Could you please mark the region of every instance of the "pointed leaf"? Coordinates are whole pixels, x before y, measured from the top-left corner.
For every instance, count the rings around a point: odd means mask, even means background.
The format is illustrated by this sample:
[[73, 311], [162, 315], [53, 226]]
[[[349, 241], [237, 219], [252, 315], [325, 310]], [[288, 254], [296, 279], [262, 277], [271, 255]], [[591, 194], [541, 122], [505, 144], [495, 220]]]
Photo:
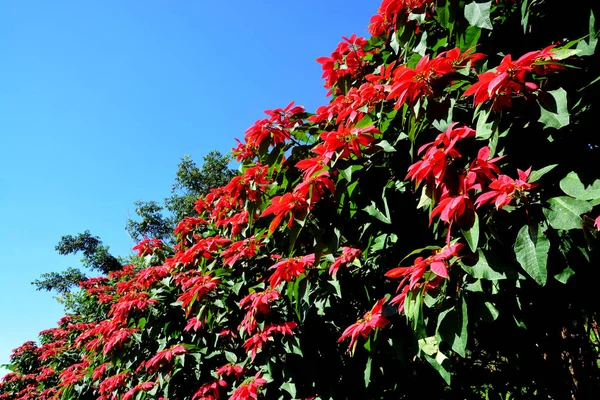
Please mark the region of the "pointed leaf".
[[491, 2], [479, 3], [475, 1], [466, 5], [464, 11], [464, 15], [467, 20], [471, 26], [475, 26], [481, 28], [492, 30], [493, 28], [490, 17], [490, 12]]
[[585, 192], [585, 188], [583, 184], [578, 176], [576, 172], [570, 172], [566, 177], [561, 180], [559, 184], [564, 193], [570, 196], [575, 198], [579, 198]]
[[561, 88], [547, 92], [554, 98], [556, 107], [555, 111], [548, 110], [539, 103], [541, 114], [538, 121], [544, 125], [544, 129], [551, 127], [552, 128], [559, 129], [569, 124], [570, 120], [567, 105], [567, 94], [565, 90]]
[[475, 217], [473, 225], [470, 229], [466, 231], [462, 230], [463, 235], [469, 246], [472, 252], [476, 252], [478, 244], [479, 238], [479, 219], [477, 213], [475, 213]]
[[580, 216], [581, 214], [586, 213], [592, 210], [592, 206], [586, 201], [575, 199], [565, 196], [552, 198], [548, 202], [550, 205], [550, 209], [545, 209], [544, 212], [548, 221], [552, 228], [565, 230], [576, 229], [582, 229], [583, 222]]
[[545, 236], [541, 226], [531, 226], [525, 225], [520, 230], [517, 236], [514, 248], [517, 260], [523, 268], [536, 282], [542, 286], [546, 285], [547, 277], [547, 261], [550, 244], [549, 240]]

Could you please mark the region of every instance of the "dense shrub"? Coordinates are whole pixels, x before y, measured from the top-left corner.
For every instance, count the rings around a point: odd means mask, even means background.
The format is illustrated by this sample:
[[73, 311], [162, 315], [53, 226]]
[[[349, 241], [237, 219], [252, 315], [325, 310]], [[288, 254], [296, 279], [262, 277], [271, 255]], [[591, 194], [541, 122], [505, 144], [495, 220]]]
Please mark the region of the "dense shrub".
[[66, 315], [56, 328], [41, 332], [40, 345], [30, 342], [15, 350], [9, 367], [13, 370], [0, 385], [0, 399], [249, 399], [254, 398], [387, 399], [410, 398], [558, 398], [591, 396], [599, 389], [597, 269], [600, 190], [597, 163], [599, 144], [595, 115], [598, 110], [597, 87], [600, 74], [593, 12], [585, 2], [517, 1], [384, 0], [369, 26], [372, 38], [346, 37], [329, 57], [318, 58], [332, 101], [311, 114], [295, 104], [269, 111], [251, 127], [234, 151], [241, 165], [239, 176], [195, 202], [196, 215], [182, 219], [175, 231], [178, 241], [173, 249], [152, 238], [138, 243], [140, 263], [82, 283], [78, 315]]

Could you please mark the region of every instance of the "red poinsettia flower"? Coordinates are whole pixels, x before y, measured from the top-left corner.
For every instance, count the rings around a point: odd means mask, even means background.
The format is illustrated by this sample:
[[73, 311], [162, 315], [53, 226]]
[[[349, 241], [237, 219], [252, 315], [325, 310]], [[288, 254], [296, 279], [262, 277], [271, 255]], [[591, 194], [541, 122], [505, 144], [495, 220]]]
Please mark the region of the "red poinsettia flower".
[[245, 382], [236, 388], [236, 389], [229, 399], [230, 400], [246, 400], [257, 399], [258, 395], [258, 389], [267, 382], [266, 380], [261, 377], [263, 373], [258, 372], [253, 378]]
[[362, 335], [365, 339], [369, 334], [370, 332], [377, 328], [382, 328], [389, 324], [389, 320], [383, 316], [381, 314], [386, 299], [383, 298], [376, 303], [373, 308], [354, 324], [345, 329], [345, 330], [338, 340], [339, 343], [349, 337], [350, 337], [349, 351], [351, 348], [353, 353], [358, 337]]
[[475, 203], [478, 208], [484, 204], [493, 201], [497, 209], [501, 209], [505, 206], [510, 204], [513, 200], [523, 197], [523, 192], [531, 189], [537, 186], [536, 182], [532, 184], [527, 182], [531, 169], [530, 167], [527, 171], [517, 170], [519, 177], [516, 181], [505, 175], [501, 175], [496, 179], [492, 181], [489, 185], [490, 190], [483, 193], [478, 197]]
[[352, 263], [356, 259], [361, 255], [361, 250], [359, 249], [348, 247], [342, 247], [342, 255], [336, 258], [330, 267], [329, 272], [333, 277], [335, 277], [339, 268], [343, 265]]
[[304, 273], [307, 267], [313, 266], [315, 259], [315, 254], [311, 254], [301, 257], [296, 257], [280, 261], [268, 269], [276, 269], [269, 279], [270, 286], [274, 288], [284, 281], [288, 281], [288, 282]]
[[271, 200], [271, 204], [265, 209], [261, 215], [263, 217], [273, 214], [275, 215], [269, 227], [269, 232], [273, 233], [281, 223], [284, 217], [289, 216], [288, 227], [291, 227], [295, 218], [302, 218], [305, 216], [309, 206], [306, 200], [300, 195], [292, 193], [287, 193], [281, 196], [276, 196]]

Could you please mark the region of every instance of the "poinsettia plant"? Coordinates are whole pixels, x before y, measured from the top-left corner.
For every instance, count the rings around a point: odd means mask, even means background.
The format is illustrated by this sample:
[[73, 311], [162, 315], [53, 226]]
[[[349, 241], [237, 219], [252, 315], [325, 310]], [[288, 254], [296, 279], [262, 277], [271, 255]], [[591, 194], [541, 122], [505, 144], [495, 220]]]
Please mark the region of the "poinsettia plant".
[[600, 389], [598, 303], [595, 298], [600, 217], [600, 175], [595, 162], [600, 151], [594, 112], [599, 107], [596, 91], [600, 76], [594, 11], [584, 2], [566, 5], [553, 0], [452, 1], [448, 0], [384, 0], [368, 26], [371, 37], [346, 36], [329, 57], [318, 58], [331, 100], [312, 113], [293, 103], [269, 111], [249, 129], [233, 151], [241, 167], [230, 183], [197, 200], [194, 214], [182, 220], [176, 228], [177, 243], [172, 249], [156, 239], [145, 239], [135, 247], [140, 257], [119, 271], [81, 283], [77, 313], [65, 316], [56, 327], [41, 333], [39, 345], [29, 341], [14, 352], [9, 368], [13, 371], [0, 382], [0, 399], [259, 399], [390, 399], [420, 397], [490, 398], [586, 396]]

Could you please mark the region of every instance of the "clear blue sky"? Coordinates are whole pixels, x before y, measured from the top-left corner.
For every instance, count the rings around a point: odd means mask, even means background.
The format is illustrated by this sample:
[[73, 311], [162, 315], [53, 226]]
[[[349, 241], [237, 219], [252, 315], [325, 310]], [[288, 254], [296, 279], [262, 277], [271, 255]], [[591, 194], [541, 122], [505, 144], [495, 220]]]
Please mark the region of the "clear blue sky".
[[134, 200], [160, 200], [168, 195], [180, 157], [188, 153], [198, 162], [211, 148], [227, 152], [266, 108], [284, 107], [291, 99], [311, 110], [326, 102], [318, 56], [329, 55], [343, 36], [365, 35], [370, 16], [376, 12], [380, 0], [226, 1], [187, 0], [37, 1], [1, 1], [0, 7], [0, 223], [0, 364], [7, 362], [11, 349], [37, 336], [38, 331], [54, 326], [63, 311], [49, 293], [36, 292], [30, 283], [42, 273], [79, 265], [76, 257], [61, 257], [53, 250], [62, 235], [89, 230], [110, 246], [113, 254], [128, 255], [133, 244], [124, 229], [127, 218], [134, 213]]

